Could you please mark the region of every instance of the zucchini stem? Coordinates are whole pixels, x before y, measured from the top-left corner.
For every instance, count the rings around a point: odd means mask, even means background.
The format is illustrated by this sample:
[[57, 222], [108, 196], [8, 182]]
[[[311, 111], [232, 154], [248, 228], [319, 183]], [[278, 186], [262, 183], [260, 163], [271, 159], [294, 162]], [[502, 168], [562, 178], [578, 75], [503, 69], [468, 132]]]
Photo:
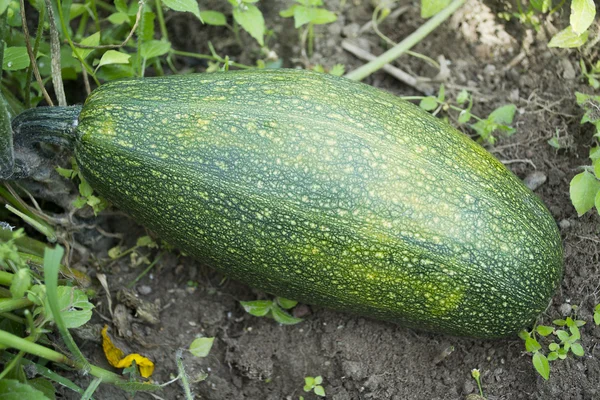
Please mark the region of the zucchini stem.
[[[34, 145], [38, 143], [45, 143], [57, 145], [73, 150], [76, 137], [76, 128], [78, 123], [78, 119], [82, 106], [77, 104], [76, 106], [45, 107], [32, 108], [23, 112], [14, 118], [11, 124], [13, 133], [13, 137], [15, 152], [17, 155], [19, 149], [27, 151], [33, 149]], [[29, 170], [26, 160], [21, 160], [15, 157], [13, 171], [2, 171], [1, 175], [6, 179], [21, 179], [29, 176]]]

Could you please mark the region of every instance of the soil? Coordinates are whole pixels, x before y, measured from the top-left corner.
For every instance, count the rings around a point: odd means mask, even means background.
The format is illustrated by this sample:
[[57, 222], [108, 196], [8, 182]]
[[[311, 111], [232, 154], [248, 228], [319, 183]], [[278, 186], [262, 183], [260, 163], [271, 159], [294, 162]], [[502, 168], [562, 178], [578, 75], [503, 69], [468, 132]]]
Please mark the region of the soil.
[[[201, 335], [216, 338], [209, 356], [201, 359], [186, 354], [183, 360], [191, 380], [205, 373], [206, 379], [191, 384], [198, 399], [317, 399], [316, 394], [303, 392], [304, 377], [321, 375], [328, 400], [371, 399], [462, 399], [479, 391], [470, 371], [479, 368], [485, 396], [489, 399], [600, 399], [600, 327], [595, 327], [592, 319], [593, 307], [599, 303], [600, 269], [599, 215], [593, 211], [579, 218], [569, 199], [569, 180], [586, 164], [593, 133], [591, 125], [579, 125], [583, 112], [575, 103], [574, 91], [592, 92], [580, 77], [578, 52], [547, 48], [548, 37], [566, 22], [546, 20], [538, 33], [530, 26], [498, 19], [496, 10], [509, 6], [471, 1], [412, 50], [448, 62], [444, 80], [447, 96], [454, 99], [463, 87], [474, 93], [473, 113], [484, 117], [497, 107], [511, 103], [518, 107], [515, 125], [517, 132], [510, 137], [502, 136], [488, 149], [522, 179], [535, 173], [548, 179], [534, 192], [542, 198], [559, 225], [565, 248], [565, 275], [561, 286], [540, 321], [549, 325], [555, 319], [573, 315], [571, 306], [577, 306], [577, 317], [587, 322], [581, 329], [584, 355], [553, 362], [549, 381], [538, 376], [520, 338], [495, 341], [458, 338], [415, 331], [391, 324], [303, 305], [298, 312], [306, 314], [303, 323], [283, 327], [270, 319], [253, 317], [244, 312], [238, 301], [271, 297], [229, 279], [205, 266], [174, 252], [162, 258], [152, 271], [134, 287], [139, 299], [149, 303], [160, 302], [159, 322], [151, 326], [127, 308], [122, 339], [124, 345], [153, 359], [157, 367], [153, 379], [163, 383], [177, 375], [175, 353]], [[386, 45], [370, 29], [356, 36], [362, 26], [371, 19], [372, 3], [360, 0], [326, 1], [327, 8], [341, 11], [337, 22], [316, 28], [315, 51], [309, 63], [322, 63], [327, 69], [340, 62], [350, 71], [364, 62], [342, 49], [342, 40], [351, 40], [376, 55], [386, 50]], [[243, 47], [231, 40], [232, 34], [223, 28], [202, 26], [192, 17], [171, 13], [168, 22], [174, 48], [208, 54], [207, 40], [211, 40], [218, 52], [241, 62], [252, 63], [260, 53], [255, 42], [242, 32]], [[284, 2], [272, 0], [259, 2], [274, 36], [267, 43], [287, 67], [305, 66], [298, 35], [292, 21], [278, 16]], [[114, 305], [119, 303], [115, 294], [142, 272], [125, 258], [98, 271], [106, 274]], [[381, 31], [398, 42], [422, 24], [416, 5], [408, 2], [409, 8], [395, 20], [382, 23]], [[97, 221], [106, 231], [124, 234], [123, 246], [131, 246], [145, 231], [132, 221], [109, 213]], [[421, 94], [380, 71], [364, 81], [398, 95]], [[421, 59], [404, 55], [393, 64], [413, 75], [432, 78], [438, 72]], [[97, 259], [107, 259], [106, 251], [119, 241], [91, 232], [81, 240]], [[108, 366], [97, 342], [84, 339], [80, 346], [93, 363]], [[95, 324], [104, 324], [100, 317], [111, 318], [104, 292], [98, 294]], [[104, 384], [94, 396], [98, 399], [126, 398], [125, 393]], [[183, 391], [176, 382], [155, 394], [165, 399], [183, 398]], [[180, 60], [180, 66], [200, 72], [205, 66], [189, 60]], [[547, 141], [557, 134], [564, 148], [556, 151]], [[208, 9], [225, 9], [224, 1], [201, 4]], [[139, 392], [134, 398], [149, 399], [153, 396]], [[80, 376], [82, 386], [89, 379]]]

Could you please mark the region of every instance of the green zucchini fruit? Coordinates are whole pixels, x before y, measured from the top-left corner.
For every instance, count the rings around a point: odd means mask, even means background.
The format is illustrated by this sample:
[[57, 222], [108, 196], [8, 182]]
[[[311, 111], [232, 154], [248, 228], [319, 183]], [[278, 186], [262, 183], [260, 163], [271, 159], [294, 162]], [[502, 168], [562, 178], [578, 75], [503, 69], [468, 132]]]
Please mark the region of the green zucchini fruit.
[[[376, 88], [333, 76], [298, 70], [260, 70], [126, 80], [106, 83], [92, 93], [81, 108], [64, 115], [79, 114], [70, 142], [82, 174], [99, 194], [168, 241], [233, 278], [270, 293], [287, 298], [385, 320], [419, 329], [455, 335], [489, 338], [511, 335], [528, 324], [547, 306], [561, 278], [563, 269], [562, 243], [555, 222], [541, 201], [495, 158], [463, 134], [415, 106]], [[33, 130], [36, 110], [12, 124], [17, 132], [26, 123]], [[63, 123], [58, 130], [61, 141], [67, 137]], [[53, 130], [46, 124], [41, 130]]]

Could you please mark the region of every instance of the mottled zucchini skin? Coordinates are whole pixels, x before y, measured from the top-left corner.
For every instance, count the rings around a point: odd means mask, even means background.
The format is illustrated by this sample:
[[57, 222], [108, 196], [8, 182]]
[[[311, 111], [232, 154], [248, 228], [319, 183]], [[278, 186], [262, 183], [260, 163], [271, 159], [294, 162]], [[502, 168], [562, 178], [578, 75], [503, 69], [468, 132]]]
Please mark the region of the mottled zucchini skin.
[[275, 295], [394, 322], [409, 327], [455, 335], [489, 338], [511, 335], [532, 321], [548, 304], [563, 273], [562, 243], [555, 222], [541, 201], [495, 158], [466, 136], [417, 107], [371, 86], [323, 74], [294, 70], [261, 70], [153, 78], [106, 83], [91, 94], [80, 115], [75, 155], [84, 176], [102, 196], [171, 243], [231, 277]]

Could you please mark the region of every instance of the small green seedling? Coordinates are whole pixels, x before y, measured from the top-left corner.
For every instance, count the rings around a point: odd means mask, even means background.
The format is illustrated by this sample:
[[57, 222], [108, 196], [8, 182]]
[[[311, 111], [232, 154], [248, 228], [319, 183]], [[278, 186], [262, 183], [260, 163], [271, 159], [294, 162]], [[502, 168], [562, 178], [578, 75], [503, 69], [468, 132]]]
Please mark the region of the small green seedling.
[[297, 4], [293, 4], [290, 8], [280, 12], [280, 16], [285, 18], [290, 17], [294, 17], [295, 28], [298, 29], [305, 25], [307, 25], [301, 36], [303, 47], [306, 47], [306, 41], [308, 40], [307, 50], [310, 57], [313, 53], [314, 33], [314, 26], [317, 25], [327, 24], [337, 20], [337, 16], [332, 12], [323, 8], [323, 0], [295, 0]]
[[[569, 352], [579, 357], [584, 356], [584, 350], [579, 341], [581, 338], [579, 327], [585, 325], [585, 321], [574, 319], [569, 317], [553, 321], [554, 326], [537, 325], [530, 333], [524, 330], [519, 333], [519, 337], [524, 340], [526, 351], [532, 354], [532, 362], [535, 369], [545, 380], [549, 380], [550, 370], [550, 362], [560, 359], [563, 360], [567, 358]], [[548, 353], [546, 354], [536, 335], [543, 337], [556, 336], [558, 342], [555, 340], [548, 344]], [[568, 330], [558, 329], [565, 326]]]
[[473, 369], [471, 372], [472, 377], [474, 378], [477, 384], [479, 391], [481, 397], [484, 398], [481, 382], [480, 373], [479, 369]]
[[267, 317], [275, 319], [279, 323], [283, 325], [293, 325], [303, 321], [301, 320], [303, 319], [294, 317], [284, 310], [290, 310], [297, 305], [296, 301], [278, 297], [272, 300], [240, 301], [240, 304], [244, 307], [245, 311], [254, 316], [263, 317]]
[[582, 74], [587, 80], [589, 85], [596, 90], [600, 88], [600, 59], [595, 65], [591, 65], [589, 71], [583, 59], [580, 59], [580, 67]]
[[[600, 146], [595, 146], [590, 149], [589, 157], [592, 161], [592, 165], [583, 167], [584, 171], [574, 176], [570, 183], [570, 198], [579, 216], [583, 215], [594, 207], [600, 211]], [[596, 127], [595, 138], [600, 138], [600, 96], [594, 96], [576, 92], [577, 103], [586, 111], [580, 122], [581, 124], [590, 123]]]
[[315, 391], [313, 392], [318, 396], [323, 397], [326, 395], [324, 389], [322, 385], [323, 380], [322, 376], [310, 377], [304, 377], [305, 383], [303, 390], [307, 392]]
[[432, 112], [434, 115], [441, 111], [455, 110], [459, 112], [458, 119], [458, 124], [468, 124], [473, 118], [476, 122], [469, 125], [479, 136], [479, 141], [491, 144], [495, 144], [496, 140], [492, 133], [499, 132], [504, 133], [507, 137], [513, 134], [517, 131], [511, 126], [513, 122], [517, 107], [512, 104], [505, 105], [498, 108], [491, 112], [485, 120], [471, 113], [473, 105], [473, 96], [463, 89], [456, 98], [457, 106], [446, 100], [445, 86], [442, 83], [437, 96], [417, 96], [403, 97], [407, 100], [420, 100], [419, 106], [424, 110]]
[[78, 186], [79, 194], [78, 198], [73, 203], [73, 207], [80, 209], [87, 205], [91, 206], [95, 215], [96, 215], [108, 206], [108, 202], [102, 198], [94, 195], [93, 190], [89, 184], [82, 175], [74, 158], [71, 161], [71, 169], [56, 167], [56, 171], [62, 176], [71, 180], [78, 178], [80, 182]]
[[345, 66], [342, 64], [338, 64], [334, 65], [331, 69], [327, 70], [320, 64], [316, 64], [312, 69], [317, 72], [324, 73], [328, 73], [335, 76], [342, 76], [345, 72]]

